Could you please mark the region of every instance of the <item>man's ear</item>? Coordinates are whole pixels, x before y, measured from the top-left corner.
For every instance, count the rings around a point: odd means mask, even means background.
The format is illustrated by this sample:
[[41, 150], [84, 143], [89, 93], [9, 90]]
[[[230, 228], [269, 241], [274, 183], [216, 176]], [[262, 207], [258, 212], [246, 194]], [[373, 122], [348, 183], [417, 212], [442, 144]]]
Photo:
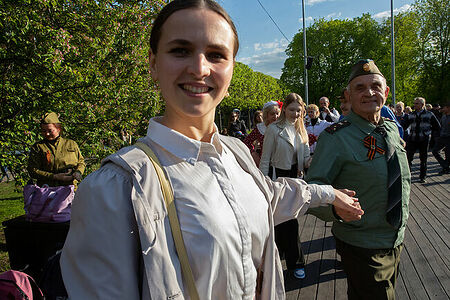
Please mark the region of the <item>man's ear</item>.
[[349, 94], [349, 92], [347, 88], [344, 90], [344, 96], [347, 101], [350, 101]]
[[386, 87], [385, 92], [385, 99], [387, 99], [390, 89], [387, 85]]
[[153, 53], [151, 49], [149, 51], [149, 66], [151, 74], [152, 77], [154, 81], [157, 81], [158, 79], [158, 74], [156, 64], [156, 55], [154, 54]]

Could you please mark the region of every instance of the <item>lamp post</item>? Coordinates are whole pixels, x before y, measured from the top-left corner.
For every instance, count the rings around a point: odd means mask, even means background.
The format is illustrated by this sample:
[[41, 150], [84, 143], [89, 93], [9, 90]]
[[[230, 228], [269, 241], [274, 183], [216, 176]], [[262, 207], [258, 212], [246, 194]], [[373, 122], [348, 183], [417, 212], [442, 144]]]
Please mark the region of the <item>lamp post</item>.
[[391, 70], [392, 68], [391, 74], [392, 72], [391, 79], [391, 87], [393, 104], [395, 105], [396, 101], [395, 94], [395, 49], [394, 28], [394, 0], [391, 0]]
[[303, 23], [303, 37], [304, 57], [304, 74], [305, 94], [305, 98], [307, 106], [309, 104], [308, 89], [308, 75], [306, 66], [307, 64], [307, 57], [306, 40], [306, 36], [305, 17], [305, 5], [304, 0], [302, 0], [302, 9], [303, 19], [302, 17]]

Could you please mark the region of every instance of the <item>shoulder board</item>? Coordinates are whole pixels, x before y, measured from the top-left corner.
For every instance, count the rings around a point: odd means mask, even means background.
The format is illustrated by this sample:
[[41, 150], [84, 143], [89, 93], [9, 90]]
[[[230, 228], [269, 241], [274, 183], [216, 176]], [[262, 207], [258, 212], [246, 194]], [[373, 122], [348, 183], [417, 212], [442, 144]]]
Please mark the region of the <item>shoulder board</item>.
[[325, 131], [331, 134], [333, 134], [337, 131], [341, 129], [350, 125], [351, 124], [348, 120], [344, 120], [330, 126], [325, 129]]
[[395, 123], [395, 121], [389, 118], [383, 117], [384, 122], [385, 121], [389, 121]]

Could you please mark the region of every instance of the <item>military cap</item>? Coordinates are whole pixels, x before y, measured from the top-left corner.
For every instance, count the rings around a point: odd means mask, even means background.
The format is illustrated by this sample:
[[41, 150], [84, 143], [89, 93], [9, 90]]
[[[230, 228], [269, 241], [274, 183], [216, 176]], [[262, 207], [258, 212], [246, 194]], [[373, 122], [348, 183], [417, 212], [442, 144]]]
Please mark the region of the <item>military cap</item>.
[[373, 74], [378, 74], [384, 77], [383, 75], [375, 64], [373, 60], [369, 59], [362, 59], [355, 63], [352, 67], [348, 82], [349, 83], [355, 78], [359, 76]]
[[41, 124], [51, 124], [60, 123], [59, 118], [58, 120], [58, 115], [54, 112], [48, 112], [43, 115], [41, 120]]

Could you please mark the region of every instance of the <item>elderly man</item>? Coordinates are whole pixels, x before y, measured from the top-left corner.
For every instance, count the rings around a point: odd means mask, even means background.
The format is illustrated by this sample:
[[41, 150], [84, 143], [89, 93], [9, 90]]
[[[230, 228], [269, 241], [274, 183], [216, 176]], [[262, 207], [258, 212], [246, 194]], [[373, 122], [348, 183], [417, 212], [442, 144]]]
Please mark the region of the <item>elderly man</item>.
[[405, 127], [411, 126], [407, 142], [407, 152], [409, 164], [411, 165], [415, 152], [419, 149], [420, 167], [420, 182], [425, 184], [426, 180], [427, 164], [428, 148], [432, 132], [440, 132], [440, 125], [438, 120], [432, 112], [425, 109], [425, 99], [422, 97], [416, 97], [414, 100], [414, 107], [415, 111], [408, 115], [408, 117], [405, 122]]
[[306, 180], [311, 183], [330, 184], [337, 188], [347, 188], [354, 190], [365, 213], [361, 220], [351, 221], [348, 216], [330, 206], [307, 211], [326, 221], [333, 221], [332, 232], [336, 240], [336, 249], [341, 258], [344, 269], [347, 275], [348, 289], [348, 299], [395, 299], [395, 287], [407, 218], [410, 188], [410, 173], [406, 153], [403, 147], [396, 124], [390, 120], [380, 117], [381, 111], [389, 92], [385, 79], [372, 60], [361, 60], [352, 67], [345, 96], [351, 103], [351, 112], [345, 119], [327, 128], [319, 138], [311, 166], [307, 174]]
[[320, 113], [319, 118], [323, 120], [325, 120], [329, 122], [337, 122], [339, 119], [340, 115], [338, 111], [334, 108], [329, 109], [329, 99], [326, 97], [322, 97], [319, 99]]

